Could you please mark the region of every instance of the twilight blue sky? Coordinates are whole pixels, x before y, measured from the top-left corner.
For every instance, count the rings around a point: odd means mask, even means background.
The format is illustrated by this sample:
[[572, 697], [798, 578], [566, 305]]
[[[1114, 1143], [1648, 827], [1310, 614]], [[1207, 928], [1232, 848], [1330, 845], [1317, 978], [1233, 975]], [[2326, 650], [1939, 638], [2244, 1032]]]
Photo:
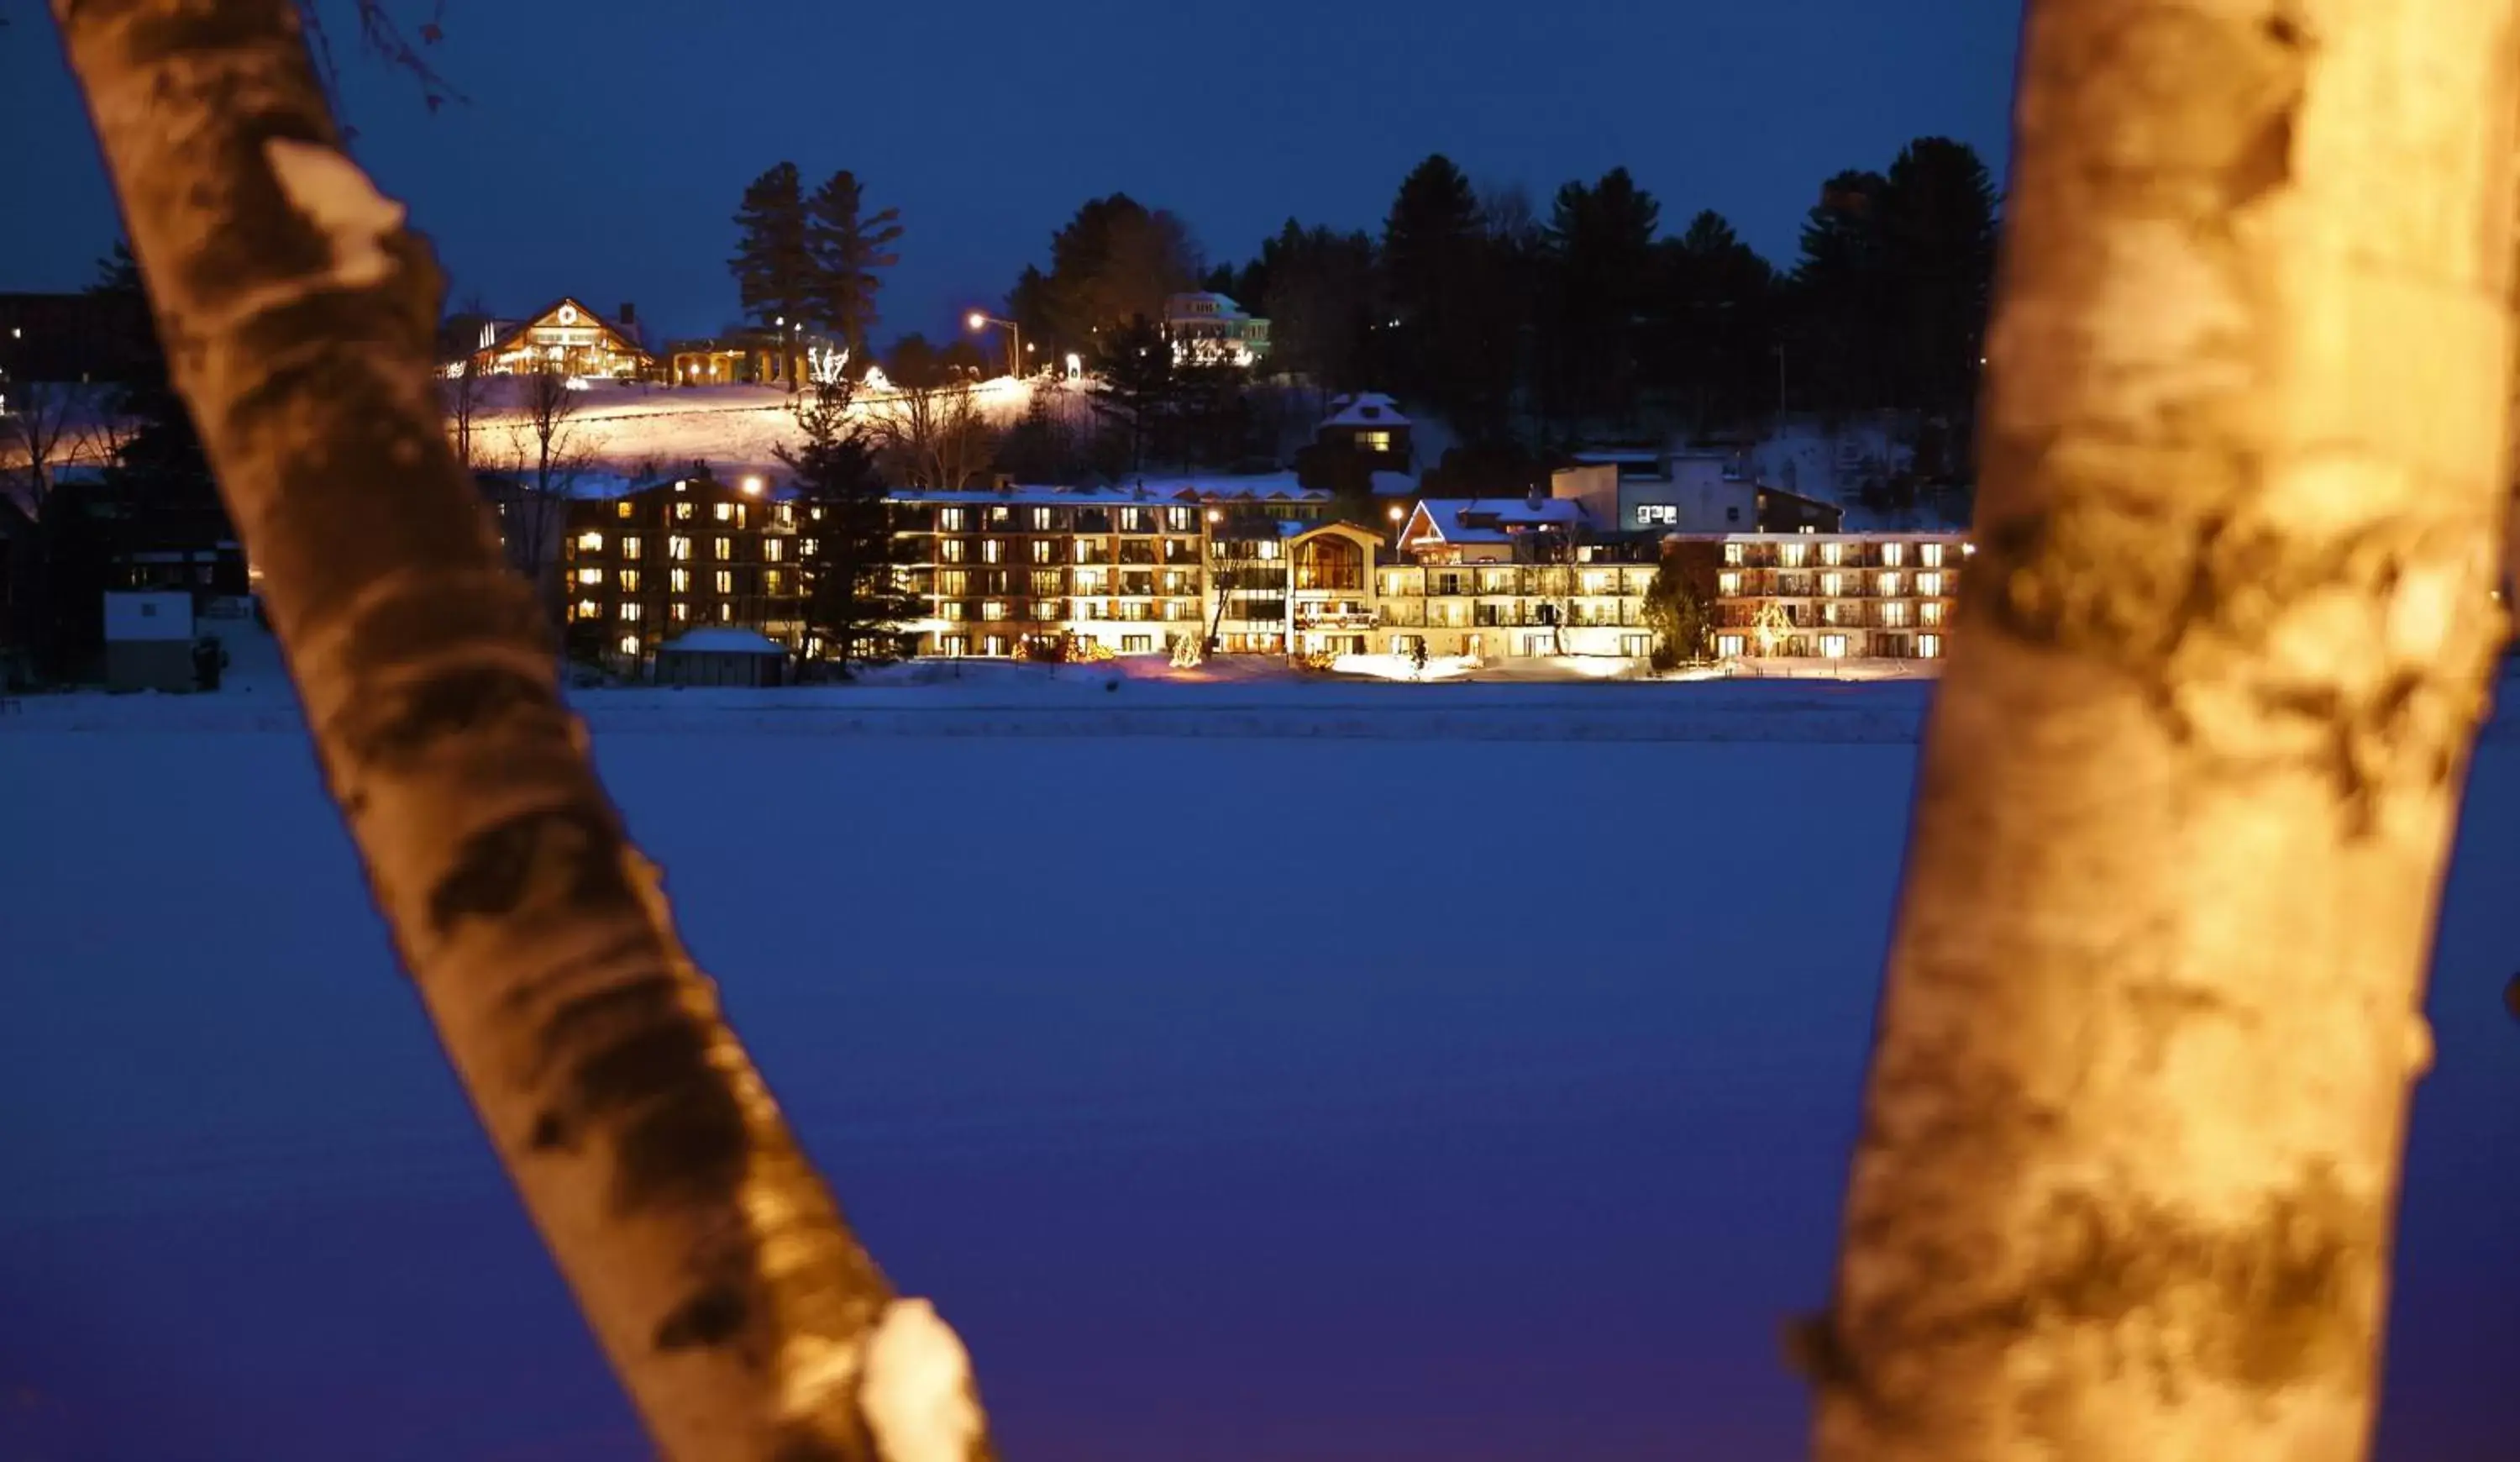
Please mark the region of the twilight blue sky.
[[[1711, 206], [1771, 258], [1785, 262], [1821, 179], [1843, 166], [1882, 166], [1907, 138], [1938, 132], [1976, 144], [2001, 175], [2018, 0], [1350, 0], [1224, 5], [1210, 0], [984, 0], [864, 7], [786, 0], [712, 6], [683, 0], [449, 0], [441, 67], [471, 100], [429, 116], [409, 82], [362, 60], [345, 63], [345, 89], [363, 159], [436, 241], [457, 297], [518, 312], [566, 292], [603, 310], [635, 299], [652, 327], [693, 334], [733, 317], [730, 213], [745, 180], [787, 158], [813, 177], [844, 165], [904, 215], [903, 260], [886, 291], [884, 332], [947, 333], [968, 303], [993, 301], [1085, 198], [1118, 189], [1186, 216], [1212, 259], [1243, 259], [1285, 218], [1376, 228], [1405, 170], [1430, 151], [1448, 152], [1475, 180], [1525, 183], [1540, 203], [1561, 182], [1625, 163], [1662, 202], [1667, 228]], [[38, 201], [39, 226], [0, 228], [0, 290], [78, 288], [115, 230], [112, 202], [40, 6], [0, 35], [0, 136], [10, 140], [13, 202]]]

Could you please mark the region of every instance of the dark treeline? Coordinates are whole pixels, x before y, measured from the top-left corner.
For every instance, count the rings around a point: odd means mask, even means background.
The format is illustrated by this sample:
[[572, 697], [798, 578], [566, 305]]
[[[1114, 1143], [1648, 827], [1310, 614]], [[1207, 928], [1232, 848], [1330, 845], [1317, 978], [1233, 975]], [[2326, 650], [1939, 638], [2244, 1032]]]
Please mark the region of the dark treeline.
[[[1965, 475], [1950, 444], [1967, 442], [1994, 265], [1999, 202], [1987, 168], [1968, 146], [1926, 137], [1905, 146], [1883, 172], [1848, 170], [1826, 180], [1803, 226], [1800, 256], [1781, 270], [1742, 243], [1724, 216], [1704, 210], [1667, 232], [1661, 204], [1621, 168], [1560, 186], [1544, 210], [1517, 189], [1479, 189], [1445, 156], [1431, 156], [1404, 179], [1377, 235], [1289, 220], [1245, 262], [1208, 267], [1179, 218], [1119, 194], [1091, 201], [1053, 239], [1048, 268], [1028, 265], [1006, 299], [1009, 313], [1048, 359], [1070, 353], [1132, 376], [1167, 295], [1197, 287], [1219, 291], [1271, 321], [1270, 373], [1295, 376], [1327, 391], [1381, 388], [1444, 417], [1468, 446], [1537, 452], [1590, 435], [1671, 432], [1714, 434], [1745, 429], [1780, 410], [1839, 414], [1883, 408], [1914, 413], [1921, 426], [1919, 469], [1932, 476]], [[1124, 407], [1139, 460], [1150, 444], [1136, 403], [1164, 392], [1165, 383], [1131, 380]]]

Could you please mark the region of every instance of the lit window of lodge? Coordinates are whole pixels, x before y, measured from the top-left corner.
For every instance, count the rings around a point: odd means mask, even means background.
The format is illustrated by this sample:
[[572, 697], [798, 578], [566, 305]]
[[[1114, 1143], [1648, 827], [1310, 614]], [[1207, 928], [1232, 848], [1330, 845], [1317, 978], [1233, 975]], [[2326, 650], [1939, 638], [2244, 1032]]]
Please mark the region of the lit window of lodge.
[[720, 536], [713, 540], [713, 555], [720, 560], [729, 560], [733, 558], [733, 540], [729, 537]]
[[1903, 565], [1906, 544], [1891, 542], [1881, 545], [1880, 563], [1886, 567], [1897, 567]]
[[1943, 595], [1944, 591], [1943, 575], [1938, 572], [1923, 572], [1918, 574], [1916, 582], [1917, 592], [1921, 595], [1930, 597]]
[[578, 546], [582, 551], [599, 552], [604, 548], [605, 538], [602, 532], [590, 530], [582, 533], [577, 540]]
[[682, 535], [671, 535], [668, 539], [668, 558], [678, 561], [688, 561], [692, 556], [692, 539]]
[[685, 593], [689, 591], [691, 579], [690, 570], [682, 568], [675, 568], [669, 571], [669, 581], [671, 590], [676, 593]]
[[731, 571], [719, 570], [714, 572], [713, 582], [715, 590], [720, 595], [732, 594], [733, 590], [733, 580]]
[[637, 535], [624, 535], [618, 540], [618, 550], [621, 557], [631, 559], [637, 558], [641, 555], [642, 541]]
[[1922, 566], [1928, 568], [1940, 568], [1944, 561], [1944, 545], [1937, 543], [1920, 544], [1919, 553], [1919, 561]]
[[[1735, 596], [1741, 592], [1741, 574], [1736, 571], [1727, 571], [1718, 574], [1718, 593], [1725, 596]], [[1728, 545], [1728, 547], [1737, 547], [1737, 545]]]
[[626, 498], [617, 502], [616, 507], [616, 517], [623, 520], [628, 520], [633, 518], [635, 514], [635, 505]]
[[604, 576], [600, 568], [588, 567], [579, 570], [577, 573], [578, 580], [581, 584], [590, 585], [600, 584]]
[[773, 538], [763, 541], [763, 554], [765, 562], [778, 563], [783, 561], [785, 544], [783, 540]]
[[724, 523], [732, 521], [734, 514], [734, 505], [726, 502], [720, 502], [714, 505], [713, 516], [717, 522]]
[[625, 593], [636, 593], [639, 587], [639, 572], [635, 570], [625, 569], [618, 571], [618, 581], [620, 590]]

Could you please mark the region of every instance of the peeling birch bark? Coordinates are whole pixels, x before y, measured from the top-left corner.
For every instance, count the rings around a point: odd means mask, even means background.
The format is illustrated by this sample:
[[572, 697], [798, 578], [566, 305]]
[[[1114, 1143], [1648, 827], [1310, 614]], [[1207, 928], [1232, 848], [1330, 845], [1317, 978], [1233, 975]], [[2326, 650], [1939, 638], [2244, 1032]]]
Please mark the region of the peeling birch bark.
[[[304, 704], [320, 757], [408, 969], [483, 1124], [611, 1362], [664, 1453], [680, 1462], [965, 1462], [987, 1454], [960, 1347], [923, 1306], [888, 1323], [899, 1304], [798, 1148], [672, 928], [658, 884], [600, 787], [555, 683], [555, 656], [531, 587], [505, 568], [485, 511], [448, 445], [429, 369], [440, 281], [425, 248], [342, 151], [290, 0], [55, 0], [54, 11], [99, 133], [179, 388], [197, 420]], [[893, 1359], [880, 1410], [921, 1451], [885, 1450], [861, 1395], [870, 1339], [888, 1332]]]
[[2501, 617], [2490, 599], [2500, 554], [2513, 207], [2515, 0], [2032, 0], [2020, 77], [2015, 168], [1985, 406], [1978, 544], [1931, 726], [1831, 1310], [1801, 1337], [1818, 1394], [1815, 1455], [1826, 1462], [2349, 1462], [2367, 1450], [2407, 1100], [2430, 1049], [2420, 1011], [2440, 886]]

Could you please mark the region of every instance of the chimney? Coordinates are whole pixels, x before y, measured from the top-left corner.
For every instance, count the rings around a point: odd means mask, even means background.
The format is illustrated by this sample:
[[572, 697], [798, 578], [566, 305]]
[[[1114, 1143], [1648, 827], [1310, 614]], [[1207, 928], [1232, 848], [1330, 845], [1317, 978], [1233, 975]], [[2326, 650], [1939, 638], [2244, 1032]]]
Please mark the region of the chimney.
[[618, 308], [617, 323], [625, 326], [634, 326], [638, 323], [635, 302], [625, 301]]

